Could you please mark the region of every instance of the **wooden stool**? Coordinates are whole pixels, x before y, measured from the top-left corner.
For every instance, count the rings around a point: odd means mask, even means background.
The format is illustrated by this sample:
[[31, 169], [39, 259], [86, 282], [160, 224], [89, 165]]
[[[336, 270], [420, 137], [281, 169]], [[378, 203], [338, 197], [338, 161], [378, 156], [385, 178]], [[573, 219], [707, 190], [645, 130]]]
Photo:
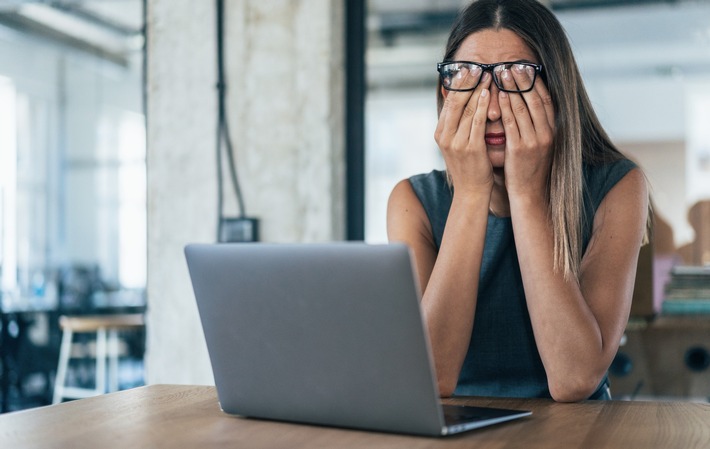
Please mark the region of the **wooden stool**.
[[[115, 315], [76, 316], [60, 316], [59, 325], [63, 331], [57, 373], [54, 386], [53, 403], [59, 403], [65, 398], [84, 398], [118, 390], [118, 361], [119, 351], [118, 330], [136, 330], [144, 328], [144, 314], [117, 314]], [[74, 333], [96, 333], [96, 360], [95, 389], [65, 386], [67, 372], [71, 355]], [[106, 384], [106, 371], [107, 359], [109, 363], [109, 373], [108, 390]]]

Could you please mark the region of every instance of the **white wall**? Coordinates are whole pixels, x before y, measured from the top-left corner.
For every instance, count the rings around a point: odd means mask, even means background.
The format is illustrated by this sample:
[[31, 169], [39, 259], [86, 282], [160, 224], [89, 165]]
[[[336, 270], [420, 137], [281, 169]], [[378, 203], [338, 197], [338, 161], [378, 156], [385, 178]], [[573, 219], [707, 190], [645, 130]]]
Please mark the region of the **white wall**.
[[[262, 240], [275, 242], [340, 240], [344, 238], [344, 85], [343, 58], [344, 2], [326, 0], [288, 1], [262, 0], [227, 0], [227, 35], [228, 109], [236, 158], [248, 214], [261, 219]], [[211, 384], [213, 379], [183, 255], [183, 246], [189, 242], [215, 242], [217, 208], [215, 146], [216, 113], [215, 34], [214, 2], [197, 2], [189, 0], [149, 0], [148, 5], [148, 310], [147, 383], [188, 383]], [[227, 213], [237, 214], [233, 195], [227, 201]]]

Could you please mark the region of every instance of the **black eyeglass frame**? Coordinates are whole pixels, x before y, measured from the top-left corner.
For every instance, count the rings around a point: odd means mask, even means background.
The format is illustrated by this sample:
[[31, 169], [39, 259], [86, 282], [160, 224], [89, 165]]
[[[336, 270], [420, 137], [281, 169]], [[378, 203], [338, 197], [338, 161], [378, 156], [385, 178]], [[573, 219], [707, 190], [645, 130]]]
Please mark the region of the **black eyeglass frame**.
[[[486, 64], [469, 61], [446, 61], [444, 62], [437, 63], [437, 69], [442, 87], [449, 91], [465, 92], [474, 90], [479, 85], [483, 75], [486, 71], [491, 72], [494, 82], [498, 89], [504, 92], [513, 93], [524, 93], [533, 90], [536, 79], [538, 74], [542, 74], [543, 66], [535, 63], [524, 61], [502, 62], [491, 64]], [[442, 68], [451, 64], [468, 64], [477, 66], [482, 69], [481, 75], [476, 85], [470, 88], [460, 89], [456, 89], [448, 87], [444, 84], [443, 79]], [[496, 67], [502, 65], [522, 65], [534, 68], [532, 84], [530, 88], [523, 90], [515, 89], [513, 90], [505, 88], [499, 84], [497, 76], [495, 76], [493, 71]]]

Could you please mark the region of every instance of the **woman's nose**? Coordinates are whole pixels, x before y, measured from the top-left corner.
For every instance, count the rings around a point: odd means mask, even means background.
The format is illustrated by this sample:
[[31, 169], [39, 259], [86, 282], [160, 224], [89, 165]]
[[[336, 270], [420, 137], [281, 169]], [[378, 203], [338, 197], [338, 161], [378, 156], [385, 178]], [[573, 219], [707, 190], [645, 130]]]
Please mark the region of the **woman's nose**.
[[487, 113], [487, 117], [489, 121], [493, 122], [498, 121], [501, 117], [501, 112], [498, 97], [499, 99], [499, 90], [497, 86], [492, 82], [490, 89], [491, 97]]

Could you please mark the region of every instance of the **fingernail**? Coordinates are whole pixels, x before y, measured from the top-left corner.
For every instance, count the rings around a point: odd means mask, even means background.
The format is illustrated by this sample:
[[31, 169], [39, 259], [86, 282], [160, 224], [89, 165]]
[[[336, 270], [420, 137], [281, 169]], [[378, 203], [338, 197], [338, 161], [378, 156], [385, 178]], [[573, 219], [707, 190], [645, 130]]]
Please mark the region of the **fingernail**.
[[488, 95], [489, 91], [486, 89], [482, 89], [480, 96], [482, 98], [486, 97]]
[[490, 78], [490, 73], [486, 72], [484, 72], [483, 76], [482, 81], [487, 82]]
[[510, 77], [510, 73], [508, 69], [504, 69], [502, 72], [502, 78], [508, 80]]
[[525, 66], [521, 64], [516, 64], [514, 67], [518, 73], [523, 73]]
[[507, 98], [508, 96], [507, 92], [501, 91], [500, 92], [500, 97], [503, 98]]

